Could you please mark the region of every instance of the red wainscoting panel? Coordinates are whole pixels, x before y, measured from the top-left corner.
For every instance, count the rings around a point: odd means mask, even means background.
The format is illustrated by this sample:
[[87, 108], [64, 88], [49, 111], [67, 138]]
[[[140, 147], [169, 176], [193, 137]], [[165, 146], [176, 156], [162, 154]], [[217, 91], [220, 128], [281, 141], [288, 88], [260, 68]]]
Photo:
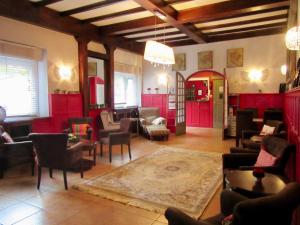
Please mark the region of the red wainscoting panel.
[[176, 111], [174, 110], [168, 110], [167, 105], [168, 94], [142, 94], [142, 106], [145, 107], [156, 107], [160, 108], [160, 115], [165, 118], [167, 119], [167, 127], [171, 130], [169, 131], [174, 132], [176, 131], [175, 122], [175, 117]]
[[194, 127], [206, 127], [211, 128], [213, 125], [213, 111], [212, 102], [211, 100], [206, 102], [188, 101], [186, 103], [186, 122], [187, 126]]
[[283, 109], [284, 101], [284, 95], [283, 94], [273, 93], [250, 93], [248, 94], [240, 94], [239, 97], [239, 106], [241, 109], [246, 108], [258, 108], [258, 115], [259, 117], [263, 117], [263, 112], [264, 112], [266, 108], [279, 108]]

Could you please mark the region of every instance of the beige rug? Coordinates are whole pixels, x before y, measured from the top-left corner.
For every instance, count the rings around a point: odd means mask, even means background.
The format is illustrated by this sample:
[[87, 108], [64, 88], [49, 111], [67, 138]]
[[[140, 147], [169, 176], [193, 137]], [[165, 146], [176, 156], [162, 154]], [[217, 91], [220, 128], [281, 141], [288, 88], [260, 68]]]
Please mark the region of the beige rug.
[[163, 213], [168, 206], [176, 207], [195, 217], [200, 216], [210, 200], [222, 182], [221, 153], [214, 153], [194, 151], [176, 148], [164, 147], [163, 149], [149, 155], [143, 157], [124, 165], [104, 175], [96, 177], [85, 182], [85, 183], [73, 186], [73, 188], [122, 203], [138, 207], [156, 212]]

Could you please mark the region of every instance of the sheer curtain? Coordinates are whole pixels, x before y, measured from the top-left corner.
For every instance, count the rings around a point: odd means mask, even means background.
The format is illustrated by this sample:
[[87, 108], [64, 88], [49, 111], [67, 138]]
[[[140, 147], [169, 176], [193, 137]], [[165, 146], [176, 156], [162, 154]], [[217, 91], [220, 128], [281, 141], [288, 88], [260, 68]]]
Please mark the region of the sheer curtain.
[[134, 106], [138, 105], [137, 100], [138, 93], [137, 82], [137, 78], [135, 75], [121, 72], [115, 72], [114, 90], [115, 94], [115, 106], [117, 107], [121, 107]]

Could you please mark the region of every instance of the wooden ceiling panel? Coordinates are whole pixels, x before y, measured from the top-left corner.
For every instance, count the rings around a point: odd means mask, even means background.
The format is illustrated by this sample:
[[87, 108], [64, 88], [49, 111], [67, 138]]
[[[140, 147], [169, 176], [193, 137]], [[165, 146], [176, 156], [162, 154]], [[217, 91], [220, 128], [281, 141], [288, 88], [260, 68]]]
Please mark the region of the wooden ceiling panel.
[[55, 3], [51, 4], [48, 4], [47, 7], [56, 11], [61, 12], [73, 9], [80, 7], [81, 7], [92, 4], [105, 1], [105, 0], [70, 0], [62, 0], [64, 1], [59, 1]]
[[152, 35], [158, 34], [156, 35], [163, 34], [167, 34], [171, 32], [176, 32], [180, 31], [176, 28], [170, 28], [166, 29], [161, 29], [154, 31], [156, 30], [149, 32], [145, 32], [129, 35], [124, 36], [127, 38], [136, 38]]
[[[192, 1], [186, 1], [180, 2], [182, 1], [177, 1], [176, 3], [172, 4], [172, 7], [178, 11], [186, 10], [189, 9], [203, 6], [213, 4], [228, 1], [230, 0], [194, 0]], [[166, 2], [168, 2], [167, 0]]]
[[188, 37], [184, 34], [178, 34], [168, 35], [166, 34], [165, 36], [161, 36], [154, 38], [156, 37], [152, 36], [148, 38], [141, 39], [137, 39], [138, 42], [145, 42], [149, 40], [155, 40], [159, 41], [161, 40], [163, 41], [165, 39], [179, 37]]

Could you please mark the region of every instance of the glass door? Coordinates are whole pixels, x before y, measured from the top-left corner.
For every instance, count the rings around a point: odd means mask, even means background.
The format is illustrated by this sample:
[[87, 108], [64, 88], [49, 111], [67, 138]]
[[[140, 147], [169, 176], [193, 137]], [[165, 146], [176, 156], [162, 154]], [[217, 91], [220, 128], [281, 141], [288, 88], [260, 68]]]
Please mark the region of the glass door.
[[183, 75], [178, 72], [176, 74], [176, 135], [186, 134], [186, 121], [185, 102], [185, 80], [183, 76]]

